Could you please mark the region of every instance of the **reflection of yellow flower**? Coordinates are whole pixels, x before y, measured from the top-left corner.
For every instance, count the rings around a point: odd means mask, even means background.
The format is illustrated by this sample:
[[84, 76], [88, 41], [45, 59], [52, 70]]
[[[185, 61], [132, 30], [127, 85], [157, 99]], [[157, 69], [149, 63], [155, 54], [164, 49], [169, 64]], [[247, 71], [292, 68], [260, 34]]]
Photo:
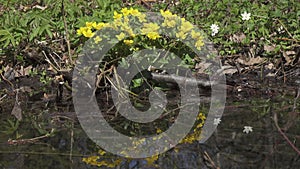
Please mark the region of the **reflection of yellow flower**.
[[114, 19], [118, 19], [122, 18], [122, 14], [120, 14], [115, 11], [114, 12], [114, 16], [113, 17]]
[[149, 39], [156, 40], [158, 38], [160, 38], [160, 35], [156, 32], [149, 32], [148, 34], [147, 32], [147, 36]]
[[102, 156], [106, 154], [106, 151], [105, 151], [101, 149], [97, 152], [101, 155], [102, 155]]
[[159, 128], [157, 128], [156, 133], [158, 134], [162, 133], [162, 130]]
[[116, 36], [119, 41], [123, 40], [126, 36], [123, 32], [118, 35], [116, 35]]
[[158, 155], [154, 155], [154, 156], [149, 157], [144, 160], [146, 160], [148, 165], [152, 165], [158, 158], [159, 156]]
[[204, 114], [203, 113], [199, 113], [197, 117], [197, 120], [205, 121], [206, 118]]
[[94, 41], [97, 45], [101, 40], [102, 42], [102, 38], [98, 36], [97, 35], [94, 39]]
[[132, 40], [123, 40], [123, 41], [126, 45], [130, 45], [133, 44], [134, 41]]

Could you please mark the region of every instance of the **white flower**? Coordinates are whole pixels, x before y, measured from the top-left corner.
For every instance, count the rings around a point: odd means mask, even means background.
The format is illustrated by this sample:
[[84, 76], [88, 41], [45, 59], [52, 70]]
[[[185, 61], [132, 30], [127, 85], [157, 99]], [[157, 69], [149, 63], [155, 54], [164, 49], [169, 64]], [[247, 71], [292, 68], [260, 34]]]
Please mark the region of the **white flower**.
[[280, 33], [283, 33], [284, 31], [283, 25], [282, 27], [281, 25], [278, 29], [279, 34]]
[[245, 21], [250, 20], [251, 13], [247, 13], [245, 10], [245, 12], [241, 14], [242, 18], [242, 20], [247, 20]]
[[248, 133], [253, 131], [253, 127], [249, 126], [244, 126], [244, 128], [243, 132], [248, 134]]
[[212, 32], [212, 36], [213, 36], [219, 32], [219, 26], [215, 24], [212, 24], [210, 28], [211, 28]]
[[219, 125], [221, 121], [221, 119], [219, 118], [214, 118], [214, 123], [212, 124], [217, 125]]

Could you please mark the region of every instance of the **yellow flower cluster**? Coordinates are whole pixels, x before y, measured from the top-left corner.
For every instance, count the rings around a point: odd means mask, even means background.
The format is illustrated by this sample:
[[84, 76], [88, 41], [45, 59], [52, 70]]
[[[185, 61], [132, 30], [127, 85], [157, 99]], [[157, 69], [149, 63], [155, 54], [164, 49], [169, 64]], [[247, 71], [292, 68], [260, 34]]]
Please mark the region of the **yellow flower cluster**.
[[[201, 50], [201, 48], [204, 44], [203, 42], [203, 38], [199, 31], [197, 32], [193, 29], [194, 27], [191, 23], [187, 21], [183, 18], [178, 17], [177, 15], [173, 14], [168, 10], [166, 11], [160, 10], [161, 15], [164, 17], [164, 21], [162, 25], [164, 27], [169, 28], [173, 28], [177, 27], [178, 31], [178, 32], [175, 33], [176, 38], [183, 40], [186, 39], [190, 31], [191, 31], [191, 36], [195, 41], [195, 47], [199, 50]], [[179, 23], [181, 24], [176, 24]]]
[[160, 36], [158, 32], [158, 31], [160, 28], [157, 23], [144, 23], [142, 30], [141, 28], [141, 33], [142, 35], [146, 35], [149, 39], [156, 40], [154, 39], [160, 38]]
[[[120, 32], [113, 38], [117, 38], [119, 41], [123, 41], [127, 45], [132, 46], [135, 41], [134, 37], [136, 36], [135, 33], [140, 31], [140, 34], [147, 36], [151, 40], [155, 40], [161, 38], [160, 31], [161, 27], [157, 23], [147, 22], [146, 15], [142, 13], [136, 9], [130, 8], [124, 8], [119, 13], [115, 10], [113, 15], [114, 21], [111, 23], [107, 23], [99, 22], [101, 23], [91, 22], [86, 22], [86, 25], [84, 27], [80, 27], [77, 31], [77, 35], [82, 35], [85, 37], [90, 38], [94, 37], [94, 39], [95, 45], [102, 41], [103, 37], [99, 36], [93, 37], [95, 36], [95, 31], [100, 30], [103, 28], [113, 28], [114, 30]], [[171, 28], [176, 31], [173, 35], [180, 40], [185, 40], [188, 36], [192, 38], [195, 47], [196, 47], [199, 51], [204, 44], [202, 35], [194, 29], [194, 26], [183, 18], [181, 18], [176, 15], [171, 13], [169, 10], [165, 11], [161, 10], [160, 12], [164, 19], [161, 26], [165, 28]], [[141, 30], [134, 30], [130, 25], [130, 19], [128, 19], [133, 17], [137, 18], [142, 25]], [[123, 39], [129, 37], [128, 41]]]
[[80, 35], [82, 35], [89, 38], [93, 37], [95, 33], [93, 31], [102, 29], [104, 27], [108, 25], [107, 23], [99, 22], [101, 23], [91, 22], [86, 22], [86, 26], [82, 27], [81, 27], [77, 30], [77, 34]]
[[121, 164], [122, 160], [118, 158], [118, 159], [110, 161], [103, 160], [99, 160], [101, 156], [103, 156], [107, 153], [103, 150], [99, 150], [98, 152], [100, 155], [100, 156], [96, 156], [92, 156], [85, 158], [82, 159], [82, 161], [88, 164], [100, 167], [103, 166], [109, 167], [110, 168], [114, 168], [119, 165]]
[[148, 165], [153, 165], [154, 162], [157, 161], [157, 160], [159, 156], [160, 155], [155, 155], [150, 157], [149, 157], [144, 160], [146, 160]]
[[180, 143], [189, 143], [189, 144], [193, 143], [193, 142], [198, 140], [200, 136], [202, 130], [201, 130], [205, 121], [206, 118], [203, 113], [199, 113], [197, 117], [197, 121], [198, 123], [191, 134], [187, 135], [185, 138], [180, 141]]

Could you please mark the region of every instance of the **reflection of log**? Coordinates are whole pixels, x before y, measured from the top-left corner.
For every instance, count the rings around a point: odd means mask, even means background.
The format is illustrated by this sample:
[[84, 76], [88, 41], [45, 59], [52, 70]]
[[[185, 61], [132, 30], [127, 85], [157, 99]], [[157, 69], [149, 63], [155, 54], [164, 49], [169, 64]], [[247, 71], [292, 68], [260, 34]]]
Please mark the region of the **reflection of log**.
[[160, 81], [163, 81], [173, 83], [177, 83], [189, 85], [195, 85], [195, 84], [200, 86], [209, 87], [212, 85], [215, 85], [216, 83], [215, 81], [211, 81], [208, 79], [199, 79], [187, 77], [172, 75], [167, 74], [163, 74], [151, 73], [152, 77], [152, 79]]

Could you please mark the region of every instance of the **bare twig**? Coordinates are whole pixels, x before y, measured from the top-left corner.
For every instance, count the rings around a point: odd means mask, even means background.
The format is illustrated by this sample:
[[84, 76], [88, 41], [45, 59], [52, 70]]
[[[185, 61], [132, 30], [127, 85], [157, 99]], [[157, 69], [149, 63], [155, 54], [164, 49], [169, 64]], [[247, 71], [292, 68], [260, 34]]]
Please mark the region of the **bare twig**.
[[50, 132], [44, 135], [28, 139], [18, 139], [14, 140], [10, 139], [6, 142], [9, 144], [14, 145], [22, 144], [33, 143], [41, 139], [46, 138], [51, 136], [51, 135], [54, 131], [54, 130], [53, 128]]
[[197, 79], [186, 77], [177, 76], [173, 75], [168, 75], [153, 73], [151, 73], [153, 79], [158, 80], [160, 80], [168, 82], [174, 82], [174, 80], [178, 83], [180, 83], [190, 85], [197, 84], [195, 85], [200, 85], [206, 87], [213, 85], [217, 84], [215, 83], [217, 82], [203, 79]]
[[278, 121], [277, 114], [278, 113], [274, 112], [273, 120], [277, 129], [279, 132], [284, 138], [287, 142], [298, 154], [299, 155], [300, 155], [300, 151], [289, 139], [286, 135], [281, 129], [278, 124]]
[[203, 154], [204, 160], [208, 163], [209, 163], [210, 168], [216, 169], [220, 169], [220, 167], [217, 167], [211, 158], [205, 150], [204, 152], [204, 156]]
[[72, 65], [73, 63], [73, 61], [71, 52], [71, 48], [69, 38], [69, 33], [67, 25], [66, 16], [64, 6], [64, 0], [62, 0], [62, 3], [61, 8], [63, 20], [65, 32], [65, 39], [67, 44], [69, 59], [71, 63]]

